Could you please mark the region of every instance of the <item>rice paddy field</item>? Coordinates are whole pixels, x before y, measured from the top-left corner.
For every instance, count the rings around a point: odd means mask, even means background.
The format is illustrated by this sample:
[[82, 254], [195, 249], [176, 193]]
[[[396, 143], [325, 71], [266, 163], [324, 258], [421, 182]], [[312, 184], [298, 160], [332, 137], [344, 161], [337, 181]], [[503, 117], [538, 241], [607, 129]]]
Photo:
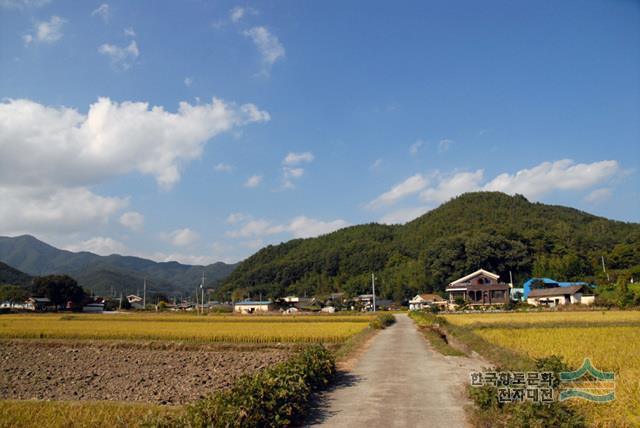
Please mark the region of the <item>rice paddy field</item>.
[[590, 358], [596, 369], [616, 372], [616, 399], [612, 403], [598, 404], [575, 399], [572, 404], [576, 406], [586, 415], [590, 426], [605, 427], [640, 427], [640, 311], [593, 311], [591, 312], [548, 312], [445, 315], [446, 320], [452, 324], [470, 329], [476, 334], [491, 344], [512, 350], [524, 356], [535, 358], [552, 355], [561, 355], [572, 368], [577, 369], [582, 365], [584, 358]]
[[336, 315], [300, 316], [259, 316], [223, 315], [201, 316], [167, 313], [169, 314], [139, 314], [67, 315], [56, 314], [8, 315], [0, 317], [0, 338], [51, 339], [163, 340], [207, 342], [248, 343], [340, 343], [367, 328], [372, 317], [359, 315], [345, 316]]
[[244, 374], [249, 374], [286, 360], [304, 343], [322, 343], [334, 349], [340, 347], [351, 338], [368, 329], [373, 316], [328, 314], [322, 315], [200, 315], [188, 313], [150, 313], [82, 314], [49, 313], [0, 315], [0, 427], [133, 427], [151, 423], [154, 417], [181, 411], [186, 403], [227, 387]]

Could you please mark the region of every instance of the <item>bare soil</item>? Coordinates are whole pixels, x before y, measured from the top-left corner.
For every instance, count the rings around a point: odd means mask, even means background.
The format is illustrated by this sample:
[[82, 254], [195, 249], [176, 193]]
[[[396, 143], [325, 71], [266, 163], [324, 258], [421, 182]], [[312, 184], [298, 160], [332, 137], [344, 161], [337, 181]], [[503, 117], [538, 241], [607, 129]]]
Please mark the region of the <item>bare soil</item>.
[[151, 402], [165, 404], [181, 404], [189, 402], [230, 386], [242, 375], [251, 373], [286, 360], [293, 352], [290, 348], [232, 347], [174, 347], [167, 349], [155, 346], [129, 346], [94, 343], [76, 343], [29, 341], [0, 341], [0, 399], [79, 400], [105, 400]]

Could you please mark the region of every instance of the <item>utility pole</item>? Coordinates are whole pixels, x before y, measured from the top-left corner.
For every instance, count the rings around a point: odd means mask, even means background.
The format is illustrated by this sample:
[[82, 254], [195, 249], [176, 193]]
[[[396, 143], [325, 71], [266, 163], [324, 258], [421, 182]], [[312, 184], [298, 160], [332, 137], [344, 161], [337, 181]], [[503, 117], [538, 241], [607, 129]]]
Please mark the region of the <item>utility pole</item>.
[[375, 275], [376, 274], [372, 273], [372, 291], [373, 295], [372, 299], [373, 305], [373, 312], [376, 312], [376, 301], [375, 282]]
[[201, 285], [200, 284], [201, 291], [202, 300], [201, 298], [202, 309], [202, 313], [204, 316], [204, 292], [205, 274], [203, 270]]
[[601, 256], [602, 265], [603, 269], [603, 271], [606, 275], [607, 279], [607, 282], [610, 282], [609, 274], [607, 273], [605, 265], [604, 256]]

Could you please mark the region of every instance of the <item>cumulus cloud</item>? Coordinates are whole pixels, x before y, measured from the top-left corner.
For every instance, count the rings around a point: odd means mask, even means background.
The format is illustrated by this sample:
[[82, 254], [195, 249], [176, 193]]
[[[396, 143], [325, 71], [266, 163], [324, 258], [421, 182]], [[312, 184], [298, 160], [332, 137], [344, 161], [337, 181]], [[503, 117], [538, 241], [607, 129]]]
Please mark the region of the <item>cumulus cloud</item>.
[[596, 189], [592, 191], [584, 197], [584, 201], [588, 203], [595, 204], [601, 203], [606, 201], [610, 199], [612, 195], [612, 190], [609, 188], [599, 188], [601, 189]]
[[127, 37], [134, 37], [136, 36], [136, 32], [135, 31], [132, 27], [128, 27], [123, 30], [123, 34]]
[[314, 159], [314, 155], [310, 152], [305, 152], [299, 153], [289, 152], [282, 161], [283, 165], [291, 166], [296, 165], [302, 163], [311, 163]]
[[253, 175], [246, 180], [244, 184], [245, 187], [252, 188], [256, 187], [262, 183], [263, 177], [260, 175]]
[[576, 164], [572, 160], [564, 159], [553, 162], [544, 162], [530, 169], [523, 169], [512, 175], [505, 173], [499, 175], [484, 186], [484, 190], [500, 191], [512, 194], [519, 193], [531, 198], [536, 198], [555, 190], [584, 190], [602, 182], [621, 172], [618, 162], [614, 160], [607, 160], [586, 164], [582, 163]]
[[244, 31], [243, 35], [250, 38], [261, 54], [263, 65], [263, 73], [268, 74], [270, 69], [275, 62], [285, 57], [285, 49], [276, 36], [271, 33], [264, 26], [258, 26]]
[[248, 221], [240, 229], [227, 232], [226, 235], [233, 238], [244, 238], [257, 237], [287, 233], [296, 238], [304, 238], [313, 237], [329, 233], [349, 225], [346, 221], [339, 219], [328, 222], [304, 216], [298, 216], [283, 224], [273, 223], [269, 221], [262, 219]]
[[398, 184], [388, 191], [382, 194], [367, 204], [368, 208], [373, 209], [385, 206], [389, 206], [410, 195], [419, 192], [427, 186], [428, 182], [421, 174], [415, 174]]
[[113, 67], [120, 70], [127, 70], [134, 64], [140, 53], [136, 41], [132, 40], [128, 46], [121, 47], [105, 43], [98, 48], [98, 52], [110, 58], [110, 60]]
[[283, 167], [283, 182], [282, 189], [291, 189], [295, 188], [294, 181], [303, 176], [305, 172], [304, 168], [297, 166], [302, 163], [311, 163], [314, 159], [314, 155], [310, 152], [297, 153], [289, 152], [282, 161]]
[[23, 39], [26, 44], [37, 43], [53, 43], [59, 40], [63, 37], [62, 27], [67, 21], [61, 17], [53, 15], [49, 21], [42, 21], [34, 23], [33, 31], [23, 36]]
[[110, 15], [110, 7], [108, 4], [104, 3], [97, 8], [91, 12], [91, 16], [97, 16], [101, 18], [105, 23], [109, 21]]
[[[154, 177], [160, 187], [167, 189], [179, 181], [181, 168], [188, 162], [200, 156], [206, 143], [219, 134], [255, 121], [258, 116], [232, 104], [214, 98], [210, 104], [191, 105], [182, 102], [175, 114], [159, 106], [149, 107], [148, 103], [130, 102], [116, 103], [107, 98], [102, 98], [90, 106], [86, 115], [68, 107], [50, 107], [25, 99], [0, 101], [0, 214], [0, 229], [5, 233], [61, 233], [94, 227], [107, 222], [109, 217], [128, 205], [128, 198], [99, 196], [91, 191], [91, 187], [114, 177], [134, 172]], [[263, 113], [259, 120], [268, 120], [268, 113]]]
[[252, 122], [269, 120], [268, 114], [264, 111], [259, 115], [247, 114], [245, 109], [214, 98], [210, 104], [191, 105], [182, 101], [176, 113], [169, 112], [160, 106], [149, 107], [148, 102], [114, 102], [107, 98], [101, 98], [91, 105], [87, 114], [83, 115], [74, 109], [63, 107], [50, 107], [28, 100], [10, 100], [0, 103], [0, 183], [69, 185], [75, 183], [93, 184], [110, 177], [135, 171], [154, 177], [160, 186], [169, 188], [179, 181], [181, 165], [200, 156], [207, 141], [221, 133]]
[[110, 216], [128, 205], [128, 200], [124, 198], [100, 196], [83, 187], [59, 188], [53, 186], [31, 187], [19, 185], [8, 186], [0, 182], [0, 233], [5, 234], [42, 233], [56, 232], [60, 234], [67, 233], [83, 229], [89, 230], [96, 225], [106, 224]]
[[94, 237], [84, 241], [66, 246], [64, 249], [75, 252], [86, 251], [100, 255], [123, 254], [127, 254], [127, 247], [122, 243], [111, 238], [98, 236], [99, 237]]
[[232, 165], [223, 163], [218, 163], [218, 164], [214, 166], [214, 170], [220, 172], [229, 172], [233, 171], [234, 167]]
[[121, 215], [119, 219], [120, 224], [134, 231], [139, 231], [143, 229], [144, 223], [144, 216], [140, 213], [133, 211], [129, 211], [131, 212], [126, 212]]
[[392, 212], [385, 215], [380, 219], [380, 223], [389, 224], [403, 224], [415, 219], [423, 214], [429, 210], [429, 208], [425, 206], [421, 206], [417, 207], [414, 207], [397, 210]]
[[163, 236], [167, 241], [176, 246], [185, 246], [189, 245], [193, 243], [199, 239], [199, 234], [188, 228], [184, 228], [175, 230]]
[[448, 175], [437, 175], [437, 185], [423, 190], [420, 195], [420, 199], [424, 202], [440, 203], [446, 201], [459, 194], [480, 189], [484, 174], [484, 170], [478, 170], [474, 172], [459, 172]]
[[251, 217], [247, 214], [239, 212], [235, 212], [228, 215], [226, 222], [230, 224], [235, 224], [249, 219]]

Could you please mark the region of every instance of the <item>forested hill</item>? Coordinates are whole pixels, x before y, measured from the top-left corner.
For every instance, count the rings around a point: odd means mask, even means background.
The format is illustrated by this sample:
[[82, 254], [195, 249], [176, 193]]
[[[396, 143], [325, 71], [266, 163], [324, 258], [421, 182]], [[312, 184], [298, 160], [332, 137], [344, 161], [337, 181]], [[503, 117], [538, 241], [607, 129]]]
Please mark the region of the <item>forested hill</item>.
[[149, 294], [160, 293], [168, 295], [189, 294], [200, 284], [202, 272], [206, 273], [208, 286], [213, 286], [230, 274], [236, 265], [226, 264], [220, 262], [205, 266], [195, 266], [182, 264], [175, 262], [164, 262], [160, 263], [137, 257], [115, 255], [101, 256], [88, 252], [74, 252], [58, 249], [29, 235], [14, 237], [0, 237], [0, 260], [30, 275], [37, 276], [52, 274], [68, 274], [78, 281], [80, 285], [98, 295], [125, 294], [142, 292], [143, 282], [146, 277]]
[[371, 224], [350, 227], [316, 238], [294, 240], [275, 246], [268, 246], [240, 264], [219, 289], [220, 296], [234, 292], [235, 296], [249, 295], [281, 296], [291, 293], [311, 295], [340, 291], [353, 295], [369, 290], [371, 273], [375, 271], [381, 296], [400, 301], [419, 292], [442, 290], [448, 282], [480, 268], [496, 272], [508, 283], [510, 270], [517, 285], [532, 275], [547, 276], [561, 280], [586, 279], [596, 281], [601, 273], [601, 256], [605, 257], [609, 269], [627, 269], [640, 265], [640, 224], [614, 221], [569, 208], [530, 202], [522, 196], [511, 196], [497, 192], [478, 192], [461, 195], [407, 224], [394, 226]]
[[30, 285], [32, 281], [32, 277], [27, 274], [16, 269], [4, 263], [0, 262], [0, 285], [17, 285], [25, 287]]

